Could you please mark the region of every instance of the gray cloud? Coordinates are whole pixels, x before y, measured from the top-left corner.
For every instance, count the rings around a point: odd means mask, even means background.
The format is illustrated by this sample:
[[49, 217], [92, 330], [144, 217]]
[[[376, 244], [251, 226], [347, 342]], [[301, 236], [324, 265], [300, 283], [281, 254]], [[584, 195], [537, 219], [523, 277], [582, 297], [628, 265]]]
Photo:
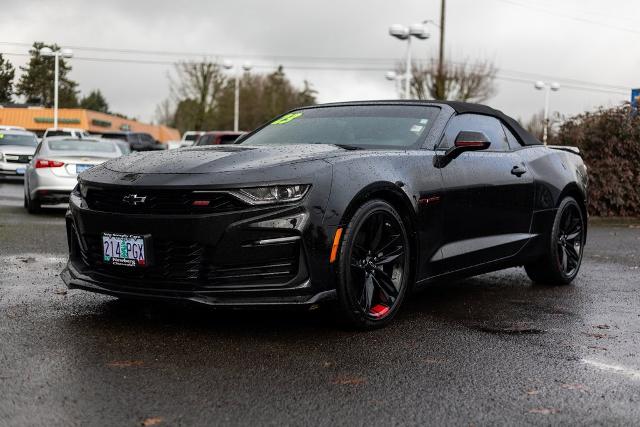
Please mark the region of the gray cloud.
[[[0, 26], [0, 42], [30, 42], [40, 40], [64, 45], [234, 55], [250, 59], [265, 72], [281, 62], [298, 85], [305, 79], [313, 83], [322, 102], [356, 99], [392, 98], [396, 96], [393, 84], [384, 79], [384, 70], [403, 58], [404, 44], [386, 35], [391, 23], [409, 23], [438, 18], [439, 0], [383, 0], [265, 1], [256, 0], [214, 1], [34, 1], [25, 0], [4, 5]], [[488, 103], [515, 116], [528, 117], [542, 108], [543, 94], [533, 89], [534, 75], [547, 75], [563, 81], [578, 80], [618, 86], [639, 85], [640, 56], [634, 55], [640, 34], [609, 27], [632, 28], [640, 15], [640, 4], [620, 0], [558, 1], [490, 0], [448, 0], [447, 54], [456, 60], [488, 58], [494, 60], [504, 76], [531, 79], [528, 83], [498, 80], [498, 94]], [[85, 94], [96, 87], [102, 89], [114, 109], [147, 120], [151, 119], [156, 105], [168, 95], [167, 73], [171, 70], [171, 65], [87, 61], [79, 58], [86, 57], [165, 62], [196, 57], [181, 55], [141, 55], [76, 50], [72, 74]], [[614, 105], [629, 98], [626, 93], [607, 93], [573, 89], [565, 86], [552, 97], [552, 109], [571, 114], [600, 105]], [[437, 37], [414, 43], [414, 56], [424, 60], [436, 54]], [[382, 58], [382, 61], [296, 60], [300, 57]], [[2, 52], [27, 53], [24, 46], [0, 45]], [[300, 69], [306, 67], [355, 68], [359, 70], [334, 70]], [[17, 66], [25, 61], [25, 57], [9, 56]]]

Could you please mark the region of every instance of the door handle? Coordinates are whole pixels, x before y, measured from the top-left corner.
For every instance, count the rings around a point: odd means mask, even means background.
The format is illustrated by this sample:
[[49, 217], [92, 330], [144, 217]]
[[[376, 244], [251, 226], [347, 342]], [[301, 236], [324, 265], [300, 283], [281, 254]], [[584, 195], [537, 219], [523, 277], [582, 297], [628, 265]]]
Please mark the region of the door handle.
[[527, 169], [523, 166], [516, 165], [515, 167], [514, 165], [510, 173], [516, 176], [519, 177], [526, 173], [527, 171]]

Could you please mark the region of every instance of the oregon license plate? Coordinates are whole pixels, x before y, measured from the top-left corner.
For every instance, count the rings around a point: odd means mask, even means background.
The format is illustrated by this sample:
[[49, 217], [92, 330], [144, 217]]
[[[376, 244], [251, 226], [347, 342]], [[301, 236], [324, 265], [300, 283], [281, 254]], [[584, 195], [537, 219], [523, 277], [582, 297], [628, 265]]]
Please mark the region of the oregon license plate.
[[104, 263], [119, 266], [125, 266], [129, 267], [144, 266], [148, 265], [148, 259], [145, 245], [145, 236], [138, 235], [107, 233], [103, 233], [102, 237], [103, 249], [103, 259]]

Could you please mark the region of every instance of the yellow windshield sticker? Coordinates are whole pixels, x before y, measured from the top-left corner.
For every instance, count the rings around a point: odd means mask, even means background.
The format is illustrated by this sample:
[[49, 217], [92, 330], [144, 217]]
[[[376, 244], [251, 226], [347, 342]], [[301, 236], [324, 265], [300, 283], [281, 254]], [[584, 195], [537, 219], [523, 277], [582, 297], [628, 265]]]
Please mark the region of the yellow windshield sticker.
[[3, 139], [4, 138], [4, 134], [0, 133], [0, 139]]
[[276, 120], [271, 123], [272, 124], [285, 124], [303, 115], [303, 113], [302, 112], [299, 112], [295, 113], [291, 113], [287, 114]]

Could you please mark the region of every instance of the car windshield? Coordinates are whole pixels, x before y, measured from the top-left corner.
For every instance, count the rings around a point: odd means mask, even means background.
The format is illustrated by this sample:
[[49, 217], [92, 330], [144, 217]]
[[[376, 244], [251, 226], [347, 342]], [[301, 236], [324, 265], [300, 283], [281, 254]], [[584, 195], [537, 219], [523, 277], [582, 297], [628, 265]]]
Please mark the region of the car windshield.
[[62, 139], [60, 140], [48, 141], [48, 146], [51, 151], [74, 151], [94, 153], [94, 152], [109, 153], [115, 153], [116, 149], [114, 143], [103, 141], [70, 139]]
[[184, 139], [184, 141], [194, 141], [201, 135], [199, 134], [194, 133], [192, 134], [187, 134]]
[[254, 134], [242, 140], [241, 144], [254, 145], [314, 144], [334, 144], [366, 148], [417, 148], [422, 142], [427, 134], [438, 111], [437, 107], [419, 106], [403, 106], [375, 105], [373, 106], [345, 106], [325, 107], [295, 111], [280, 117]]
[[38, 143], [37, 139], [35, 135], [23, 134], [9, 134], [0, 132], [0, 145], [8, 145], [21, 146], [36, 147]]

